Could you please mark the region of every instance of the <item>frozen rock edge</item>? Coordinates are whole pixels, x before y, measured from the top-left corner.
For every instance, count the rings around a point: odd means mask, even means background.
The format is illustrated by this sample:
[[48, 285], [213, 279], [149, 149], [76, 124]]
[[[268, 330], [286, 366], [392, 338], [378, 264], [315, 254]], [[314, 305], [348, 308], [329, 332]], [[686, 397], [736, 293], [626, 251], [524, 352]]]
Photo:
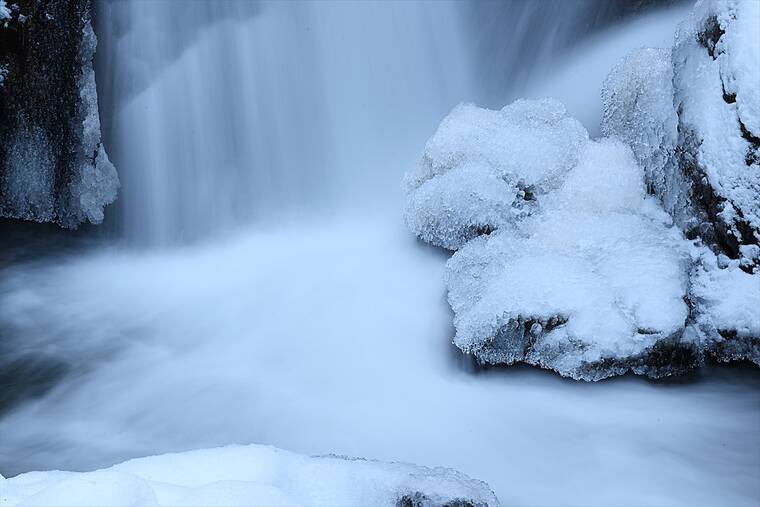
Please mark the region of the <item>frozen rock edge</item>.
[[0, 217], [56, 223], [64, 228], [76, 228], [84, 222], [101, 223], [104, 217], [104, 207], [115, 200], [119, 183], [116, 170], [109, 160], [102, 143], [93, 60], [97, 42], [91, 23], [91, 5], [89, 0], [65, 0], [47, 3], [42, 7], [32, 0], [20, 0], [5, 4], [4, 15], [0, 25], [0, 161]]
[[758, 235], [760, 176], [757, 135], [760, 105], [758, 86], [760, 2], [717, 0], [697, 3], [690, 18], [680, 25], [673, 49], [636, 49], [614, 69], [605, 83], [603, 132], [608, 138], [593, 142], [556, 100], [518, 101], [496, 112], [465, 104], [454, 109], [427, 144], [419, 167], [406, 176], [406, 223], [420, 239], [456, 252], [446, 265], [448, 300], [454, 312], [455, 345], [485, 365], [524, 362], [555, 370], [563, 376], [592, 381], [630, 372], [657, 378], [683, 373], [703, 364], [708, 356], [721, 361], [750, 360], [760, 365], [760, 287]]
[[486, 483], [472, 479], [452, 469], [423, 467], [404, 463], [391, 463], [335, 456], [308, 457], [268, 446], [248, 445], [201, 450], [135, 459], [101, 470], [83, 473], [54, 471], [26, 473], [9, 479], [0, 478], [0, 504], [10, 506], [96, 505], [185, 506], [288, 506], [381, 505], [405, 507], [497, 507], [499, 501]]

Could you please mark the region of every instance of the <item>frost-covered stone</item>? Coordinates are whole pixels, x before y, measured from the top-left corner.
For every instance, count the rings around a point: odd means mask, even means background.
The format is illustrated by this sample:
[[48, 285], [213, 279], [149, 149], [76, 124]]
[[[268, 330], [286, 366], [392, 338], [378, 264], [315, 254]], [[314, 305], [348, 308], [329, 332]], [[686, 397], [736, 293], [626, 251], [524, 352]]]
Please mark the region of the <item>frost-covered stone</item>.
[[443, 121], [435, 134], [427, 143], [422, 160], [416, 170], [406, 176], [407, 202], [406, 221], [410, 228], [423, 240], [454, 251], [473, 237], [509, 226], [535, 209], [542, 196], [559, 185], [563, 176], [578, 160], [580, 149], [588, 135], [578, 121], [569, 117], [560, 102], [548, 99], [539, 101], [520, 100], [496, 112], [471, 105], [459, 105]]
[[[684, 301], [688, 286], [688, 244], [654, 200], [646, 196], [641, 172], [628, 147], [616, 141], [587, 142], [578, 165], [569, 172], [561, 188], [545, 197], [543, 209], [520, 223], [518, 227], [472, 241], [452, 256], [446, 268], [450, 304], [455, 313], [456, 345], [485, 363], [506, 364], [523, 361], [556, 370], [563, 375], [591, 381], [628, 371], [659, 377], [689, 368], [700, 359], [694, 344], [681, 338], [689, 310]], [[653, 355], [672, 354], [672, 361], [648, 361]]]
[[135, 459], [104, 470], [83, 473], [54, 471], [26, 473], [10, 479], [0, 478], [0, 498], [4, 506], [34, 505], [38, 507], [70, 505], [204, 506], [316, 506], [361, 505], [410, 507], [494, 507], [500, 504], [487, 484], [450, 469], [424, 467], [401, 463], [390, 463], [333, 456], [307, 457], [272, 447], [248, 445], [194, 451]]
[[672, 50], [646, 49], [636, 50], [615, 68], [606, 80], [602, 96], [604, 104], [603, 133], [621, 138], [630, 145], [645, 170], [651, 191], [660, 197], [666, 209], [689, 237], [699, 237], [716, 251], [741, 260], [743, 270], [752, 271], [760, 264], [760, 257], [751, 255], [760, 243], [760, 88], [760, 3], [754, 0], [705, 0], [697, 3], [689, 18], [680, 25]]
[[705, 346], [712, 355], [722, 361], [729, 361], [746, 359], [760, 365], [760, 274], [750, 274], [740, 269], [738, 261], [725, 259], [723, 262], [711, 252], [705, 250], [700, 257], [700, 261], [695, 267], [691, 281], [690, 296], [694, 309], [694, 320], [705, 340]]
[[[689, 20], [680, 25], [673, 50], [644, 48], [634, 51], [612, 70], [603, 87], [603, 134], [609, 138], [591, 142], [575, 128], [556, 102], [521, 101], [498, 112], [468, 107], [453, 111], [428, 143], [422, 165], [408, 179], [407, 223], [420, 238], [457, 251], [447, 264], [448, 299], [455, 315], [455, 345], [485, 364], [525, 362], [552, 369], [572, 378], [595, 380], [629, 371], [655, 378], [680, 373], [701, 364], [708, 355], [722, 361], [750, 360], [760, 364], [760, 228], [760, 130], [760, 2], [749, 0], [706, 0], [698, 2]], [[530, 192], [530, 205], [517, 199], [515, 180]], [[547, 114], [554, 122], [524, 121], [527, 117]]]
[[712, 0], [697, 3], [689, 19], [679, 26], [672, 54], [674, 74], [674, 105], [679, 121], [678, 162], [681, 172], [691, 177], [693, 206], [702, 211], [698, 235], [732, 258], [741, 258], [743, 245], [760, 245], [760, 84], [760, 3], [754, 0]]
[[115, 200], [119, 179], [102, 146], [93, 61], [97, 41], [91, 25], [90, 0], [66, 0], [41, 4], [32, 0], [20, 0], [7, 9], [7, 16], [0, 28], [0, 66], [3, 84], [0, 88], [0, 210], [0, 216], [28, 220], [55, 222], [67, 228], [75, 228], [83, 222], [101, 223], [104, 207]]

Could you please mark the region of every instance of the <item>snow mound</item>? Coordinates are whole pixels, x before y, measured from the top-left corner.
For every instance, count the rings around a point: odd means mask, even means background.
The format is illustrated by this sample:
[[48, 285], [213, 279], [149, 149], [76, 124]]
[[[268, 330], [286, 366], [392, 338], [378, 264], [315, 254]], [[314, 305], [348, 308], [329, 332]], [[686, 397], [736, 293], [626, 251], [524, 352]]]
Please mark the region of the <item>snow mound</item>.
[[685, 354], [691, 363], [694, 344], [680, 341], [689, 310], [684, 301], [688, 285], [688, 244], [670, 224], [670, 219], [645, 192], [641, 172], [627, 146], [617, 141], [586, 142], [578, 165], [569, 172], [561, 188], [545, 197], [543, 209], [520, 223], [518, 227], [474, 240], [452, 256], [446, 268], [450, 303], [455, 313], [456, 345], [485, 363], [506, 364], [523, 361], [555, 370], [565, 376], [592, 381], [631, 370], [657, 377], [679, 370], [678, 360], [662, 365], [646, 362], [652, 353]]
[[67, 472], [31, 472], [8, 479], [0, 478], [0, 504], [10, 506], [78, 506], [82, 505], [137, 506], [295, 506], [376, 505], [425, 507], [442, 506], [498, 506], [498, 500], [485, 483], [471, 479], [455, 470], [332, 456], [308, 457], [272, 447], [250, 445], [193, 451], [131, 460], [104, 470], [83, 473]]
[[406, 176], [407, 205], [406, 220], [412, 231], [425, 241], [454, 251], [474, 237], [507, 227], [532, 212], [540, 204], [541, 196], [557, 187], [566, 173], [577, 162], [581, 148], [588, 136], [579, 122], [567, 115], [564, 106], [555, 100], [519, 100], [497, 111], [466, 105], [457, 106], [443, 121], [435, 134], [428, 142], [419, 166]]

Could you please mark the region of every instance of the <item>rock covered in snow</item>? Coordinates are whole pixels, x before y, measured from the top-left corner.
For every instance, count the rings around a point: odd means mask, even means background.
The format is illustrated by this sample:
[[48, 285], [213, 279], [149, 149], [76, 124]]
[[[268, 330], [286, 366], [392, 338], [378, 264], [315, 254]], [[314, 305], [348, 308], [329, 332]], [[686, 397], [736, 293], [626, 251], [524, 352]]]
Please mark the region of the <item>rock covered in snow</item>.
[[701, 250], [700, 263], [696, 264], [691, 278], [690, 297], [694, 309], [693, 318], [707, 351], [719, 361], [749, 360], [760, 366], [760, 274], [750, 274], [740, 269], [739, 261], [731, 260], [724, 256], [718, 257], [708, 250]]
[[753, 0], [705, 0], [697, 3], [689, 18], [679, 26], [672, 50], [641, 49], [629, 55], [608, 77], [603, 92], [604, 110], [603, 133], [614, 135], [629, 143], [646, 172], [652, 189], [689, 237], [699, 237], [717, 252], [739, 260], [744, 270], [753, 272], [760, 263], [756, 246], [760, 245], [760, 31], [760, 2]]
[[4, 4], [6, 17], [0, 28], [0, 67], [3, 78], [0, 87], [0, 216], [28, 220], [55, 222], [64, 227], [75, 228], [83, 222], [101, 223], [104, 207], [115, 200], [119, 182], [115, 169], [109, 161], [102, 143], [93, 65], [96, 40], [91, 24], [91, 6], [89, 0], [66, 0], [41, 4], [33, 0], [20, 0], [8, 6]]
[[[686, 331], [691, 310], [686, 302], [694, 247], [674, 225], [657, 200], [647, 195], [643, 173], [628, 145], [616, 139], [589, 140], [584, 130], [554, 101], [520, 101], [499, 111], [479, 110], [473, 106], [457, 107], [428, 143], [420, 170], [406, 178], [411, 188], [407, 220], [420, 237], [435, 244], [442, 244], [438, 231], [462, 231], [467, 222], [461, 217], [493, 217], [513, 206], [516, 186], [505, 183], [518, 181], [532, 190], [531, 205], [509, 214], [509, 220], [488, 223], [479, 235], [449, 235], [447, 247], [459, 249], [447, 263], [446, 278], [449, 302], [455, 314], [455, 345], [485, 364], [525, 362], [556, 370], [560, 374], [578, 379], [595, 380], [630, 371], [658, 378], [687, 370], [702, 362], [704, 334]], [[434, 216], [444, 227], [415, 229], [420, 216]], [[545, 117], [547, 111], [565, 126], [533, 120]]]
[[143, 506], [304, 506], [365, 505], [411, 507], [475, 507], [498, 506], [498, 500], [486, 484], [451, 469], [422, 467], [403, 463], [390, 463], [333, 456], [308, 457], [271, 447], [251, 445], [193, 451], [131, 460], [103, 470], [83, 473], [67, 472], [31, 472], [8, 479], [0, 478], [0, 504], [4, 506], [136, 505]]
[[703, 0], [696, 4], [689, 18], [679, 26], [672, 50], [642, 49], [632, 52], [611, 72], [605, 83], [602, 95], [604, 106], [603, 133], [620, 138], [630, 145], [645, 171], [650, 191], [657, 196], [686, 235], [711, 248], [715, 252], [699, 251], [691, 278], [690, 299], [694, 329], [708, 353], [722, 361], [748, 359], [760, 364], [760, 218], [760, 3], [753, 0]]
[[553, 99], [538, 101], [517, 101], [498, 111], [479, 108], [473, 105], [459, 105], [447, 116], [427, 144], [420, 165], [406, 176], [407, 203], [406, 220], [412, 231], [425, 241], [454, 251], [474, 237], [512, 226], [516, 221], [530, 213], [542, 196], [557, 187], [562, 177], [578, 160], [581, 147], [588, 136], [578, 121], [568, 116], [563, 105]]
[[[571, 170], [558, 190], [546, 196], [541, 209], [521, 222], [515, 230], [505, 230], [470, 242], [455, 254], [447, 264], [447, 284], [450, 304], [455, 313], [455, 345], [486, 363], [509, 364], [522, 361], [552, 369], [576, 379], [595, 380], [628, 371], [660, 377], [690, 368], [699, 360], [695, 344], [681, 338], [689, 311], [684, 299], [688, 290], [689, 245], [656, 202], [645, 193], [641, 172], [628, 147], [617, 140], [587, 141], [577, 166]], [[670, 355], [669, 361], [652, 361], [653, 356]]]
[[[697, 3], [689, 19], [680, 25], [673, 50], [642, 48], [631, 53], [610, 73], [603, 86], [603, 140], [591, 141], [556, 101], [521, 101], [496, 112], [461, 105], [444, 122], [428, 144], [418, 170], [407, 177], [407, 224], [423, 240], [457, 251], [447, 264], [448, 300], [455, 314], [456, 346], [486, 364], [531, 363], [577, 379], [596, 380], [630, 371], [656, 378], [681, 373], [699, 365], [710, 355], [720, 361], [747, 360], [760, 364], [760, 228], [760, 130], [760, 2], [740, 0], [706, 0]], [[531, 199], [519, 201], [518, 190], [528, 190]]]

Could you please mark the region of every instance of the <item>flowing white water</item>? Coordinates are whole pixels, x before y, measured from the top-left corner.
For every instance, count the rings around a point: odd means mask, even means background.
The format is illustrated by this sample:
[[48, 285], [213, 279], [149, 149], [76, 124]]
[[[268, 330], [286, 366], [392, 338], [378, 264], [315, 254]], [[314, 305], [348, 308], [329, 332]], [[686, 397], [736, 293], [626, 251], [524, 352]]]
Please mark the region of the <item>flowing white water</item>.
[[[110, 42], [117, 77], [134, 79], [112, 95], [111, 137], [124, 185], [120, 212], [126, 235], [135, 242], [159, 244], [216, 233], [212, 242], [141, 253], [120, 247], [69, 258], [55, 265], [17, 266], [0, 285], [0, 325], [19, 354], [43, 353], [69, 366], [69, 374], [44, 396], [24, 403], [0, 419], [0, 473], [55, 468], [89, 469], [134, 456], [233, 443], [262, 442], [305, 453], [336, 453], [454, 467], [491, 483], [504, 505], [752, 505], [760, 501], [760, 375], [754, 370], [712, 370], [684, 384], [661, 385], [630, 378], [590, 385], [565, 381], [550, 373], [521, 368], [484, 372], [469, 371], [450, 344], [452, 332], [442, 279], [444, 253], [418, 245], [401, 223], [399, 179], [452, 104], [481, 97], [477, 74], [472, 72], [458, 4], [442, 3], [248, 3], [117, 3], [132, 14], [131, 28], [115, 27]], [[596, 44], [622, 53], [662, 35], [642, 29], [632, 38], [609, 30]], [[658, 14], [642, 27], [660, 21], [673, 14]], [[235, 233], [221, 233], [245, 223], [253, 224]], [[596, 81], [578, 94], [591, 94]]]
[[[460, 100], [475, 100], [455, 2], [347, 1], [264, 2], [251, 12], [250, 3], [132, 2], [114, 5], [107, 15], [117, 21], [125, 16], [133, 22], [126, 33], [106, 49], [120, 85], [112, 97], [115, 109], [109, 145], [122, 176], [121, 213], [125, 234], [131, 240], [159, 244], [195, 237], [242, 223], [270, 221], [284, 214], [313, 211], [344, 204], [356, 211], [398, 196], [399, 169], [411, 164], [425, 138], [444, 114]], [[178, 15], [186, 16], [202, 27], [188, 47], [178, 50], [175, 41], [156, 41], [156, 35]], [[209, 23], [209, 4], [222, 19]], [[129, 87], [122, 83], [131, 76], [141, 82]]]

